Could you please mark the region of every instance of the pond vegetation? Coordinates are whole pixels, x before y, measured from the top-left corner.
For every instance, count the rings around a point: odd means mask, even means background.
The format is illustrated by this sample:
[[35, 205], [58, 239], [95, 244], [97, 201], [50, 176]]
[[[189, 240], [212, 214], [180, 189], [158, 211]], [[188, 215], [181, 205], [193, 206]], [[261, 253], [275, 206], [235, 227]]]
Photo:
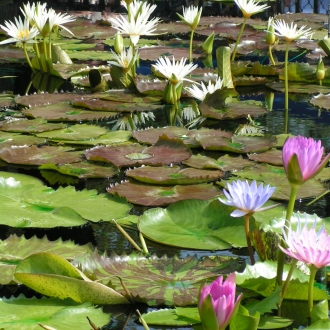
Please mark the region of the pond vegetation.
[[[267, 9], [268, 5], [249, 0], [235, 0], [244, 17], [206, 17], [198, 7], [186, 7], [176, 21], [166, 23], [151, 15], [156, 5], [135, 1], [126, 3], [127, 15], [109, 14], [86, 16], [86, 12], [59, 13], [42, 4], [24, 4], [21, 18], [0, 25], [4, 33], [1, 42], [2, 83], [7, 82], [0, 97], [0, 150], [1, 236], [0, 247], [2, 298], [0, 302], [0, 328], [11, 329], [68, 328], [137, 329], [152, 327], [207, 329], [225, 329], [230, 322], [230, 329], [272, 329], [305, 326], [311, 329], [328, 329], [327, 265], [330, 246], [327, 232], [330, 228], [327, 193], [330, 174], [327, 164], [330, 142], [329, 97], [330, 71], [327, 67], [330, 49], [325, 15], [307, 14], [281, 14], [267, 21], [250, 17]], [[8, 73], [15, 67], [32, 77], [22, 92], [23, 77]], [[301, 238], [315, 259], [311, 260], [294, 249], [301, 249]], [[227, 308], [226, 317], [216, 317], [214, 312], [219, 302]], [[97, 325], [89, 325], [85, 316]], [[314, 282], [315, 275], [321, 283]]]

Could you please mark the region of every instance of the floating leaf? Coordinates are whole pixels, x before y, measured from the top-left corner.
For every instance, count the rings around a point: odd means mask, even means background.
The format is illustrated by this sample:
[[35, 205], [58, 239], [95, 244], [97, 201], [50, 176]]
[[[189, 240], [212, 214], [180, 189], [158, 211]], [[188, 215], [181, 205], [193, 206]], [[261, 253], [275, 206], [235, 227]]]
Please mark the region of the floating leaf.
[[249, 159], [255, 161], [263, 163], [266, 163], [274, 165], [279, 166], [283, 165], [282, 155], [282, 151], [274, 148], [261, 153], [248, 154]]
[[66, 125], [64, 124], [59, 123], [53, 124], [55, 123], [49, 123], [45, 120], [41, 118], [37, 118], [33, 120], [25, 120], [27, 119], [22, 120], [10, 121], [1, 126], [1, 130], [4, 131], [10, 132], [31, 133], [48, 131], [60, 129], [66, 127]]

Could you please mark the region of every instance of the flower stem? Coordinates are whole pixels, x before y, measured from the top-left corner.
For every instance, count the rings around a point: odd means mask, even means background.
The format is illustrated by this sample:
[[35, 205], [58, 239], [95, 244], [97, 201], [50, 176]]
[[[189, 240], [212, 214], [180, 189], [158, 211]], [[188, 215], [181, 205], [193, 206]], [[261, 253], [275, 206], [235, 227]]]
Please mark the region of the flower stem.
[[238, 45], [240, 41], [246, 22], [247, 19], [244, 16], [244, 20], [241, 26], [241, 28], [237, 39], [235, 45], [232, 55], [231, 61], [233, 62], [235, 59]]
[[245, 230], [246, 237], [249, 254], [251, 262], [251, 265], [254, 265], [255, 263], [254, 254], [251, 242], [249, 235], [249, 221], [251, 214], [252, 213], [249, 213], [244, 216]]
[[289, 42], [286, 42], [285, 59], [285, 64], [284, 62], [285, 68], [285, 105], [284, 109], [287, 110], [288, 110], [288, 89], [289, 91], [288, 82], [288, 60], [289, 46]]
[[313, 306], [313, 295], [314, 281], [316, 273], [318, 269], [313, 265], [311, 265], [310, 268], [310, 274], [308, 292], [308, 320], [309, 324], [307, 325], [310, 325], [311, 319], [311, 313]]
[[271, 64], [275, 66], [276, 64], [272, 54], [272, 45], [269, 45], [269, 57]]
[[285, 282], [282, 288], [280, 300], [279, 305], [279, 312], [287, 289], [289, 285], [293, 272], [297, 263], [297, 260], [293, 258], [291, 264], [290, 269]]
[[[287, 235], [290, 226], [292, 213], [293, 213], [295, 202], [299, 186], [297, 186], [291, 185], [291, 189], [289, 202], [287, 208], [285, 224], [284, 229], [285, 234]], [[283, 251], [279, 249], [278, 255], [277, 276], [277, 284], [282, 287], [282, 280], [284, 265], [285, 255]], [[281, 246], [285, 248], [285, 243], [282, 239]]]
[[189, 61], [191, 64], [192, 60], [192, 53], [193, 39], [194, 31], [192, 28], [190, 38], [189, 53]]
[[27, 62], [29, 65], [33, 73], [35, 73], [35, 71], [30, 60], [27, 50], [26, 45], [26, 43], [23, 43], [23, 46], [24, 52]]

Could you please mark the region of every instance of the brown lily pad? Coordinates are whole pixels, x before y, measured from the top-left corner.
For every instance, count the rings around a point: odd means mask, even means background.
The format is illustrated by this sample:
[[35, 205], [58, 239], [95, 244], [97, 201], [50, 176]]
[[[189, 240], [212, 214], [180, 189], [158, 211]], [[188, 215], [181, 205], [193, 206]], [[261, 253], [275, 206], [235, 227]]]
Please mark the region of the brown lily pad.
[[83, 153], [81, 152], [72, 151], [72, 148], [64, 147], [58, 147], [48, 146], [40, 147], [34, 146], [22, 146], [16, 147], [4, 148], [0, 150], [0, 158], [10, 164], [29, 165], [38, 166], [50, 162], [50, 161], [56, 164], [67, 163], [80, 162], [83, 158]]
[[317, 107], [329, 110], [330, 108], [330, 94], [326, 94], [326, 95], [321, 93], [316, 96], [313, 97], [310, 101], [310, 103]]
[[107, 190], [111, 195], [117, 194], [120, 196], [125, 197], [129, 202], [140, 205], [149, 206], [165, 206], [180, 200], [193, 199], [197, 199], [208, 200], [221, 195], [223, 193], [217, 188], [211, 184], [188, 185], [164, 186], [154, 186], [150, 185], [126, 182], [121, 183], [123, 184], [116, 185], [109, 188]]
[[85, 151], [85, 155], [88, 160], [101, 161], [110, 162], [119, 167], [125, 167], [143, 165], [148, 165], [157, 166], [180, 162], [187, 159], [191, 156], [190, 149], [179, 139], [169, 139], [166, 135], [162, 135], [157, 142], [157, 143], [150, 147], [146, 147], [138, 144], [114, 146], [102, 147], [96, 147]]
[[182, 163], [195, 168], [206, 169], [219, 169], [223, 171], [229, 171], [233, 172], [240, 171], [246, 167], [251, 167], [255, 164], [248, 160], [243, 158], [241, 155], [233, 157], [234, 156], [225, 155], [217, 159], [217, 160], [210, 157], [204, 156], [199, 154], [192, 156], [187, 160]]
[[138, 181], [147, 183], [165, 185], [173, 185], [178, 184], [182, 185], [191, 184], [197, 184], [211, 181], [216, 180], [223, 177], [224, 173], [222, 171], [214, 170], [205, 170], [190, 168], [181, 169], [179, 166], [165, 167], [158, 167], [145, 166], [134, 169], [126, 171], [126, 175], [133, 178]]
[[282, 151], [274, 148], [261, 153], [248, 154], [249, 159], [254, 161], [262, 163], [266, 163], [277, 166], [282, 166], [283, 164], [282, 155]]
[[245, 136], [241, 135], [239, 136], [232, 136], [232, 138], [220, 137], [212, 138], [208, 136], [206, 137], [201, 136], [196, 138], [196, 140], [204, 149], [209, 150], [219, 150], [228, 151], [236, 153], [240, 153], [261, 152], [269, 149], [273, 147], [277, 142], [276, 137], [252, 136]]
[[95, 111], [81, 109], [72, 107], [69, 102], [62, 102], [64, 103], [52, 104], [45, 106], [41, 106], [33, 107], [23, 110], [22, 111], [25, 116], [34, 118], [41, 117], [44, 119], [51, 121], [70, 121], [68, 122], [83, 121], [101, 120], [113, 117], [118, 115], [118, 112]]

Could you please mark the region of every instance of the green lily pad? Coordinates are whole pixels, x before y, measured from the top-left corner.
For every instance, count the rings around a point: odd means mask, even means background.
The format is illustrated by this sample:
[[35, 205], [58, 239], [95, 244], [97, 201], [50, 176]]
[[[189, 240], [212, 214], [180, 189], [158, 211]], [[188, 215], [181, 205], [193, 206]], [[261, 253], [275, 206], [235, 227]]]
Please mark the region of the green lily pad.
[[50, 252], [55, 253], [69, 260], [72, 260], [76, 257], [84, 255], [91, 252], [93, 248], [91, 244], [87, 244], [82, 246], [76, 244], [72, 241], [64, 241], [61, 239], [54, 241], [49, 241], [46, 236], [40, 239], [35, 236], [27, 240], [24, 236], [18, 237], [16, 235], [12, 235], [4, 241], [0, 241], [0, 259], [1, 283], [2, 285], [11, 283], [15, 280], [13, 276], [15, 268], [19, 261], [36, 252]]
[[124, 167], [142, 165], [151, 165], [156, 166], [179, 162], [191, 157], [190, 149], [179, 139], [169, 139], [165, 134], [159, 138], [156, 144], [150, 147], [146, 147], [138, 144], [124, 145], [102, 147], [96, 147], [85, 151], [85, 155], [88, 160], [101, 161], [110, 162], [119, 167]]
[[90, 330], [90, 326], [86, 318], [88, 316], [93, 322], [99, 326], [107, 325], [109, 322], [109, 314], [103, 313], [101, 308], [97, 308], [89, 303], [80, 304], [80, 305], [74, 303], [53, 298], [26, 298], [23, 294], [17, 297], [5, 298], [0, 298], [0, 328], [8, 330], [38, 330], [42, 328], [37, 324], [40, 323], [52, 327], [55, 329], [68, 330], [72, 329], [72, 325], [82, 330]]
[[222, 171], [203, 170], [190, 168], [186, 168], [181, 170], [179, 166], [167, 167], [155, 167], [145, 166], [135, 169], [126, 171], [126, 176], [131, 177], [139, 181], [147, 183], [164, 185], [187, 184], [196, 184], [220, 179], [224, 174]]
[[175, 203], [171, 205], [166, 209], [156, 208], [148, 210], [141, 216], [139, 227], [143, 234], [150, 239], [163, 244], [180, 247], [188, 249], [215, 250], [221, 250], [228, 249], [233, 246], [240, 247], [246, 246], [246, 240], [244, 228], [244, 221], [240, 218], [234, 218], [229, 215], [232, 209], [217, 200], [212, 201], [194, 200], [187, 200]]
[[10, 148], [12, 146], [21, 146], [40, 145], [44, 144], [48, 141], [46, 139], [33, 136], [22, 135], [18, 133], [6, 132], [4, 132], [0, 131], [0, 149], [6, 148]]
[[119, 196], [124, 197], [130, 202], [135, 204], [147, 206], [163, 206], [168, 205], [177, 201], [191, 199], [202, 199], [207, 200], [222, 194], [217, 188], [210, 184], [187, 185], [165, 186], [155, 186], [144, 184], [131, 183], [127, 181], [117, 185], [112, 185], [106, 190], [113, 195], [118, 194]]
[[152, 306], [158, 305], [177, 306], [185, 306], [196, 304], [198, 293], [201, 283], [208, 279], [212, 281], [221, 274], [228, 274], [236, 270], [240, 270], [244, 268], [244, 264], [240, 264], [236, 258], [223, 256], [205, 257], [200, 259], [195, 256], [189, 256], [183, 259], [177, 257], [171, 258], [164, 256], [160, 258], [154, 255], [149, 257], [134, 254], [120, 256], [113, 254], [110, 258], [105, 255], [100, 256], [96, 250], [92, 255], [76, 259], [76, 263], [80, 265], [83, 271], [88, 274], [104, 283], [109, 283], [109, 276], [111, 287], [119, 293], [125, 294], [119, 279], [119, 276], [128, 289], [136, 302], [142, 302]]

